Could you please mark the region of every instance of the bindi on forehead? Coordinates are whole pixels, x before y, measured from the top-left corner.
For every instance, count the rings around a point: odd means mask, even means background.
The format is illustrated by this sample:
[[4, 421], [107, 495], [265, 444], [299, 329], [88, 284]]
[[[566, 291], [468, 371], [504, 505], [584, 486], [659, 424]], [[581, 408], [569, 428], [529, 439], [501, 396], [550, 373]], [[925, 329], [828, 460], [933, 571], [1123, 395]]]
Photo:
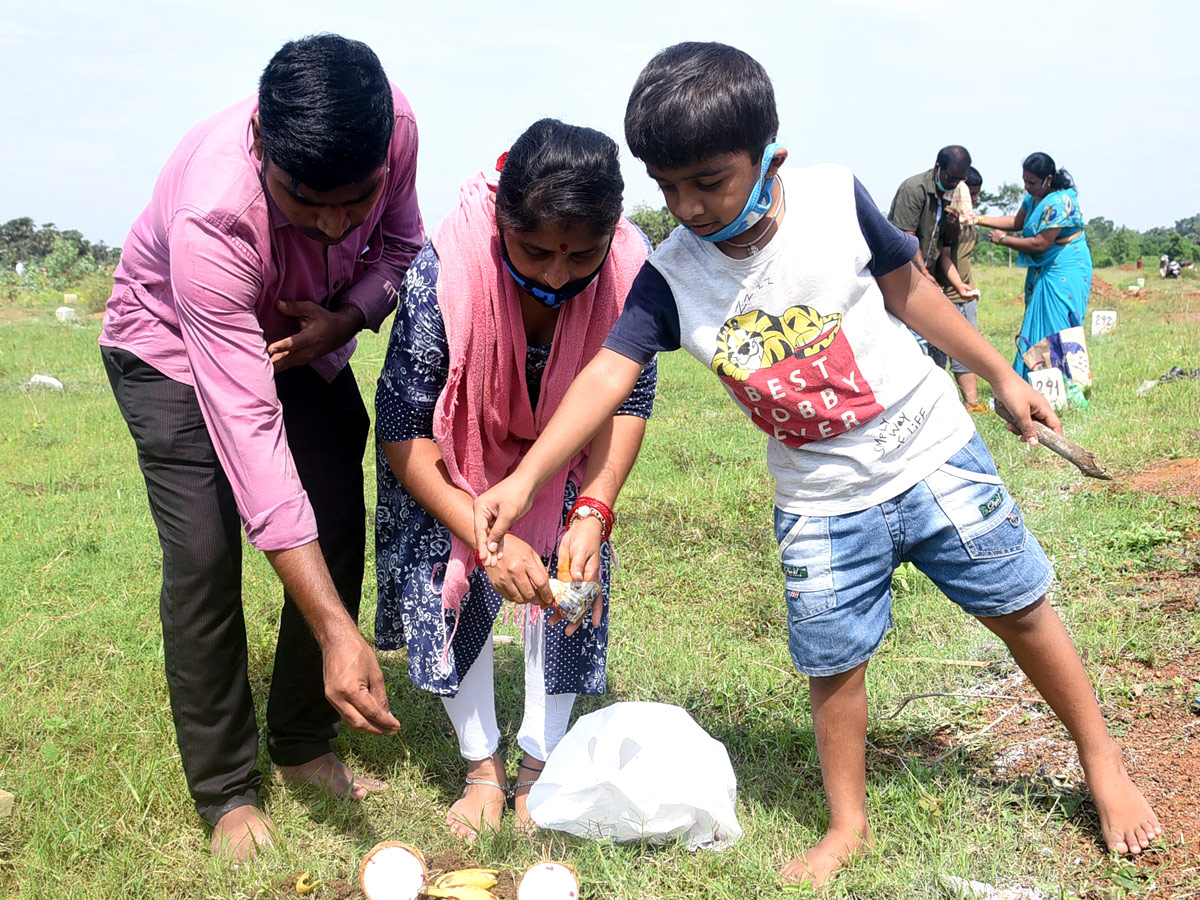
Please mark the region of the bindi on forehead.
[[568, 249], [568, 245], [565, 243], [560, 243], [559, 248], [560, 252], [565, 254]]

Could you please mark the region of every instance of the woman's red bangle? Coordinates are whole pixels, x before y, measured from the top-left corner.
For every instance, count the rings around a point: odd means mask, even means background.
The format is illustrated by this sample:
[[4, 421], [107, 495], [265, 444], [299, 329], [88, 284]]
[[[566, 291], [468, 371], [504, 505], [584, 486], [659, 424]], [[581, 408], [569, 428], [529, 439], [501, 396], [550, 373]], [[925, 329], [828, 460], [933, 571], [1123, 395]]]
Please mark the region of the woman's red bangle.
[[[604, 502], [592, 497], [580, 496], [571, 509], [567, 518], [568, 528], [581, 515], [596, 515], [603, 522], [602, 542], [607, 541], [610, 537], [616, 522], [616, 515], [613, 509]], [[587, 507], [587, 513], [580, 513], [581, 508]]]

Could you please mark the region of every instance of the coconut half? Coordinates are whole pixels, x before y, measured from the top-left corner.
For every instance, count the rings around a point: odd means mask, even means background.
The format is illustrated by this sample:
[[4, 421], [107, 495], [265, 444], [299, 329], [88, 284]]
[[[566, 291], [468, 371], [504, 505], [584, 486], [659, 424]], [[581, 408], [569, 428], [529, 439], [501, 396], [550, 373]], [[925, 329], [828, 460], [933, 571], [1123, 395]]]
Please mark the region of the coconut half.
[[359, 867], [359, 882], [363, 895], [369, 900], [416, 900], [425, 884], [427, 873], [424, 857], [418, 849], [398, 842], [389, 841], [379, 843], [366, 854]]
[[521, 879], [518, 891], [518, 900], [579, 900], [579, 882], [574, 869], [565, 863], [551, 862], [544, 862], [529, 868]]

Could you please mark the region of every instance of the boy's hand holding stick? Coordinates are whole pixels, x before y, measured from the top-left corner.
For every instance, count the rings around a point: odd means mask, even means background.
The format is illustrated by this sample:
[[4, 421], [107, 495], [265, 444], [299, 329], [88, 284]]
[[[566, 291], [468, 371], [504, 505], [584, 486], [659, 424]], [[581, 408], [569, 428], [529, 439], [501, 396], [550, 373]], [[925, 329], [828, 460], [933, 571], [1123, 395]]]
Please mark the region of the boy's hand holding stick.
[[[1094, 453], [1075, 443], [1035, 419], [1031, 422], [1037, 435], [1038, 443], [1044, 444], [1054, 452], [1073, 464], [1086, 476], [1104, 480], [1112, 480], [1113, 476], [1096, 460]], [[999, 416], [1012, 425], [1020, 427], [1016, 416], [998, 399], [995, 404], [995, 410]]]

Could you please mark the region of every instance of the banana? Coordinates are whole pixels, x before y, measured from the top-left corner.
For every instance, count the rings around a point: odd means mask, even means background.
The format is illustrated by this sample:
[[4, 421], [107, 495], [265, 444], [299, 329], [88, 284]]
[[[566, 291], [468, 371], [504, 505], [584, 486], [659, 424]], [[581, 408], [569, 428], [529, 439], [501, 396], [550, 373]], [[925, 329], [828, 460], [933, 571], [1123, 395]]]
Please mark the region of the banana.
[[431, 898], [444, 898], [444, 900], [497, 900], [490, 890], [475, 886], [465, 885], [447, 887], [429, 886], [425, 888], [421, 896]]
[[466, 868], [445, 873], [437, 877], [433, 883], [436, 888], [473, 887], [489, 890], [498, 884], [498, 870], [481, 868]]
[[297, 877], [295, 888], [297, 894], [305, 895], [310, 893], [323, 882], [319, 879], [312, 879], [310, 871], [306, 871]]

